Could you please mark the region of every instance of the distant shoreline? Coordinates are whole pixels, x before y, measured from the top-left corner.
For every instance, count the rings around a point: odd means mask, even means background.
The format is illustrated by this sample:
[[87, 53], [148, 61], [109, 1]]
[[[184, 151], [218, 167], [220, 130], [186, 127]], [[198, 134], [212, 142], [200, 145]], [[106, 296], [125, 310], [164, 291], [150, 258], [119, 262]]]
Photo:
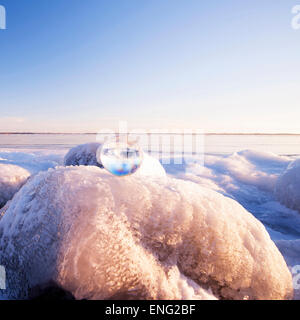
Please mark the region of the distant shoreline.
[[[240, 135], [250, 136], [248, 135], [255, 136], [300, 136], [300, 133], [215, 133], [211, 132], [213, 133], [205, 133], [203, 134], [208, 136], [213, 135], [229, 135], [234, 136]], [[0, 132], [0, 135], [96, 135], [99, 133], [71, 133], [51, 132], [45, 132], [47, 133], [39, 132]], [[162, 133], [156, 132], [158, 133], [150, 133], [153, 134], [168, 134], [173, 135], [171, 134], [180, 135], [184, 134], [181, 132], [166, 132]], [[113, 134], [111, 133], [100, 133], [103, 134]], [[142, 134], [148, 134], [148, 132], [146, 132]], [[134, 134], [134, 132], [131, 133]]]

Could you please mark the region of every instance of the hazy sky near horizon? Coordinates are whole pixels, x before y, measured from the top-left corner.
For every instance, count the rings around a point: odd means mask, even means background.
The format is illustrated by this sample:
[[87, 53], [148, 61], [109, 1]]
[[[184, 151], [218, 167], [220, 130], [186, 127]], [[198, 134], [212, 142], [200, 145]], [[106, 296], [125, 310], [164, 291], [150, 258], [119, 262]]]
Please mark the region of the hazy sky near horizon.
[[119, 120], [128, 121], [129, 127], [145, 129], [161, 128], [166, 129], [197, 128], [212, 132], [300, 132], [300, 30], [294, 30], [291, 26], [293, 6], [300, 4], [300, 0], [211, 0], [207, 1], [193, 0], [51, 0], [0, 0], [0, 5], [5, 5], [7, 18], [7, 29], [0, 32], [0, 131], [65, 132], [95, 132], [105, 128], [115, 127]]

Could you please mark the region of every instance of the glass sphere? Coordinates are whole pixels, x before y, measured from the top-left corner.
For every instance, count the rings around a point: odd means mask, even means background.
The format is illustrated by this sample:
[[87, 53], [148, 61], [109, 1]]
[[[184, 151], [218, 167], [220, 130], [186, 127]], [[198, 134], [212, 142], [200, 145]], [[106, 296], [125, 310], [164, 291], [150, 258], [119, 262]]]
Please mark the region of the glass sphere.
[[104, 144], [98, 149], [97, 155], [97, 159], [98, 163], [103, 165], [103, 167], [111, 173], [117, 176], [124, 176], [132, 174], [136, 172], [140, 167], [142, 163], [143, 159], [143, 152], [139, 145], [137, 141], [129, 138], [126, 134], [125, 136], [117, 136], [111, 139], [106, 140]]

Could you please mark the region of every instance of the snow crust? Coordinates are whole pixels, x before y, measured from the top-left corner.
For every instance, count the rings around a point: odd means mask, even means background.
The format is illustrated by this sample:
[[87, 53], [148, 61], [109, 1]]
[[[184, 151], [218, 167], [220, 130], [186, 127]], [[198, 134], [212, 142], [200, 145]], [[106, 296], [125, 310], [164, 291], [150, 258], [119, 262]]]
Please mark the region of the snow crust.
[[211, 299], [215, 298], [240, 299], [286, 299], [292, 297], [292, 281], [291, 274], [280, 252], [270, 238], [264, 226], [240, 205], [235, 201], [192, 182], [166, 177], [146, 177], [136, 175], [120, 178], [114, 176], [99, 168], [92, 166], [81, 166], [53, 169], [39, 174], [30, 180], [13, 198], [0, 222], [0, 264], [7, 267], [8, 291], [5, 298], [27, 298], [34, 287], [52, 280], [79, 299], [108, 299], [112, 298], [141, 299]]
[[15, 165], [9, 164], [1, 164], [0, 162], [0, 208], [4, 206], [8, 200], [12, 199], [14, 195], [22, 186], [27, 180], [30, 175], [30, 173], [26, 170], [22, 168]]

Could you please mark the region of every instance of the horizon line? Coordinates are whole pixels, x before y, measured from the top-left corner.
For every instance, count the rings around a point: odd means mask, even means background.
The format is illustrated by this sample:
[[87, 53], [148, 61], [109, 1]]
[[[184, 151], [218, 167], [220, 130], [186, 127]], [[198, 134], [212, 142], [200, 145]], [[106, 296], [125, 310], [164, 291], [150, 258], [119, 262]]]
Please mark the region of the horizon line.
[[[95, 132], [0, 132], [0, 135], [26, 135], [24, 134], [33, 135], [85, 135], [96, 135], [99, 133]], [[205, 133], [204, 131], [203, 135], [300, 135], [300, 133], [275, 133], [269, 132], [265, 133], [255, 132], [240, 133], [228, 132], [209, 132]], [[144, 134], [170, 134], [181, 135], [185, 133], [181, 132], [148, 132], [145, 130]], [[105, 133], [101, 132], [101, 134], [115, 134], [115, 133], [108, 132], [110, 133]], [[135, 134], [133, 130], [132, 132], [128, 132], [127, 134]], [[118, 133], [116, 130], [116, 134]]]

